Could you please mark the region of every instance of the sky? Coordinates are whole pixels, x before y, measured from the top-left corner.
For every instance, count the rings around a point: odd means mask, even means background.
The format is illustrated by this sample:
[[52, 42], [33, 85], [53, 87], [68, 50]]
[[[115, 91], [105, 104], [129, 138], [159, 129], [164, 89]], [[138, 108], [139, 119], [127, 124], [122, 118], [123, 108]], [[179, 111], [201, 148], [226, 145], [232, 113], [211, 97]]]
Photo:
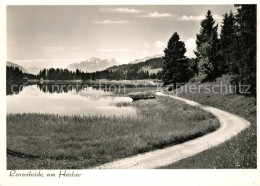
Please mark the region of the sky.
[[121, 63], [127, 63], [132, 60], [163, 53], [169, 39], [174, 32], [178, 32], [180, 36], [181, 41], [185, 42], [187, 50], [186, 57], [194, 57], [193, 51], [196, 47], [195, 40], [200, 28], [200, 21], [205, 18], [207, 10], [211, 10], [214, 18], [219, 25], [219, 31], [222, 20], [223, 14], [234, 9], [233, 5], [167, 5], [156, 6], [154, 5], [120, 6], [113, 6], [109, 5], [103, 6], [90, 5], [80, 6], [70, 6], [7, 6], [7, 61], [14, 62], [25, 67], [58, 67], [65, 68], [68, 64], [86, 60], [92, 57], [97, 57], [103, 59], [110, 58], [114, 58]]

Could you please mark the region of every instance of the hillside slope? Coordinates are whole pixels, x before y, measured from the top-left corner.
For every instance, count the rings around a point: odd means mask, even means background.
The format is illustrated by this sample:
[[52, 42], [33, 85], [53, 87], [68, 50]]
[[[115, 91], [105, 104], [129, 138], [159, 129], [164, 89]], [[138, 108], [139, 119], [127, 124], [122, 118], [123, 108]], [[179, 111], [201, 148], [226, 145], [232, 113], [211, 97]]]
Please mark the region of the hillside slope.
[[23, 67], [15, 63], [8, 61], [6, 62], [6, 66], [7, 66], [11, 67], [9, 66], [17, 67], [24, 73], [28, 73], [28, 71]]
[[[202, 83], [192, 80], [182, 88], [188, 90], [187, 88], [195, 85], [197, 88], [200, 84], [200, 92], [195, 93], [193, 88], [192, 92], [184, 91], [178, 94], [178, 96], [201, 103], [202, 104], [214, 107], [240, 116], [248, 120], [251, 124], [249, 128], [239, 134], [235, 137], [223, 144], [203, 152], [195, 156], [190, 157], [182, 160], [172, 165], [162, 168], [178, 168], [202, 169], [217, 168], [257, 168], [257, 142], [256, 119], [256, 98], [252, 97], [246, 97], [242, 95], [238, 95], [230, 92], [225, 91], [225, 86], [229, 87], [230, 83], [230, 77], [228, 75], [218, 78], [213, 82], [208, 82]], [[216, 89], [214, 92], [208, 92], [208, 88], [206, 86]], [[218, 86], [222, 84], [222, 92], [220, 86]]]
[[148, 71], [153, 69], [157, 69], [157, 71], [159, 71], [158, 69], [161, 69], [163, 65], [164, 61], [163, 58], [159, 57], [160, 58], [154, 58], [147, 60], [146, 61], [133, 64], [125, 64], [117, 66], [113, 66], [106, 69], [107, 70], [137, 70], [135, 71], [144, 70], [148, 70]]
[[163, 54], [156, 54], [158, 55], [148, 56], [141, 59], [136, 59], [128, 63], [129, 64], [134, 64], [146, 61], [150, 59], [157, 58], [159, 58], [163, 56]]

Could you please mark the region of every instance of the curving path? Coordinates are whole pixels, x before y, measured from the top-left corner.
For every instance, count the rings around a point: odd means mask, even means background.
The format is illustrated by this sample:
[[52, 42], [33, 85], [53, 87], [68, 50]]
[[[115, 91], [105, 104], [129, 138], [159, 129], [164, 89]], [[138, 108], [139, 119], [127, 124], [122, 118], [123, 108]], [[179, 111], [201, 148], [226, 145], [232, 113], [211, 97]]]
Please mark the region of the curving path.
[[95, 167], [92, 168], [97, 169], [152, 169], [168, 165], [190, 156], [192, 156], [208, 149], [218, 145], [235, 136], [250, 125], [250, 123], [244, 119], [236, 115], [211, 107], [202, 105], [196, 102], [185, 99], [175, 96], [157, 93], [157, 95], [170, 97], [184, 102], [190, 105], [198, 107], [206, 111], [211, 113], [220, 120], [220, 128], [213, 132], [205, 135], [201, 137], [176, 145], [162, 149], [149, 152], [118, 160]]

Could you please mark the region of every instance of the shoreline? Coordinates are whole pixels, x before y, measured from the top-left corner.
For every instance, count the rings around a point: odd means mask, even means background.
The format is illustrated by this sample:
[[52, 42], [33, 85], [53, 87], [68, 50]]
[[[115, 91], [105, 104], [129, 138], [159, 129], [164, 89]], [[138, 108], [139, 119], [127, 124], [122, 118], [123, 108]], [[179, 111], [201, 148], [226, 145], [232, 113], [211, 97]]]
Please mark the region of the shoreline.
[[84, 83], [94, 85], [104, 84], [105, 85], [118, 85], [135, 86], [154, 86], [154, 87], [158, 86], [161, 82], [160, 80], [154, 79], [133, 80], [109, 80], [105, 79], [95, 80], [89, 80], [85, 81], [81, 80], [39, 80], [33, 79], [35, 80], [28, 80], [27, 83], [32, 84], [30, 83], [48, 84], [55, 84], [78, 83], [82, 84]]

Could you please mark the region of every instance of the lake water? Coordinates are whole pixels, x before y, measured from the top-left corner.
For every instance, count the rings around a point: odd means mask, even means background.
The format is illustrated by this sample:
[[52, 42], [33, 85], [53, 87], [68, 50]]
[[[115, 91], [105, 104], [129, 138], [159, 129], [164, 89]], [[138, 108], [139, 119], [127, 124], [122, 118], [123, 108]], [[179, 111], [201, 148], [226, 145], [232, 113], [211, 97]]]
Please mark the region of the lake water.
[[53, 90], [51, 91], [38, 85], [29, 85], [31, 86], [26, 86], [20, 91], [16, 94], [12, 94], [7, 95], [7, 113], [45, 113], [49, 114], [70, 115], [118, 115], [135, 115], [136, 113], [135, 109], [131, 106], [132, 98], [125, 96], [118, 96], [110, 92], [106, 92], [102, 90], [98, 89], [94, 89], [90, 87], [79, 90], [72, 88], [65, 91], [57, 91]]

